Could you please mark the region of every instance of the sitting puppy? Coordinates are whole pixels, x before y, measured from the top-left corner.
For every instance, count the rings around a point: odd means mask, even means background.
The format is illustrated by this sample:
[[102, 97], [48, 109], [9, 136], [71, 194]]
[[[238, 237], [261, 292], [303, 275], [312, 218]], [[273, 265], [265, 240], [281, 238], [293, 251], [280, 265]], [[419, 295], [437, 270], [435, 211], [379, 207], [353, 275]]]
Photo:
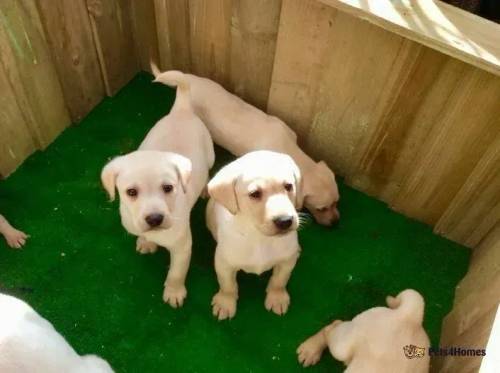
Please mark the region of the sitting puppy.
[[296, 207], [301, 207], [301, 180], [300, 171], [289, 155], [266, 151], [256, 151], [245, 155], [221, 169], [208, 184], [208, 192], [211, 198], [207, 206], [207, 225], [217, 243], [215, 255], [215, 268], [220, 289], [212, 299], [213, 313], [220, 321], [235, 316], [238, 293], [236, 275], [239, 269], [249, 273], [260, 274], [272, 268], [273, 272], [267, 288], [265, 307], [279, 315], [286, 314], [290, 301], [286, 286], [300, 252], [297, 234], [298, 218]]
[[25, 233], [16, 229], [12, 226], [9, 223], [1, 214], [0, 217], [0, 232], [6, 239], [7, 243], [10, 247], [19, 249], [25, 244], [28, 237]]
[[43, 318], [25, 302], [11, 296], [0, 294], [0, 373], [31, 373], [35, 372], [52, 373], [113, 373], [112, 369], [106, 361], [94, 355], [80, 356], [54, 328], [51, 323]]
[[299, 167], [304, 181], [303, 190], [305, 207], [312, 213], [316, 221], [324, 225], [330, 225], [339, 219], [339, 213], [337, 207], [339, 196], [334, 174], [323, 161], [316, 163], [298, 147], [296, 135], [285, 123], [275, 116], [271, 116], [245, 102], [238, 97], [230, 93], [214, 81], [178, 71], [169, 71], [162, 74], [158, 79], [165, 84], [172, 86], [189, 83], [191, 88], [191, 96], [194, 108], [209, 130], [215, 143], [225, 148], [235, 155], [239, 156], [255, 150], [270, 150], [290, 155], [295, 161]]
[[389, 307], [375, 307], [364, 312], [347, 322], [336, 320], [300, 345], [297, 351], [299, 362], [306, 366], [314, 365], [318, 362], [324, 349], [329, 346], [331, 354], [337, 359], [344, 362], [347, 366], [346, 372], [417, 373], [429, 372], [429, 355], [424, 355], [430, 346], [430, 341], [422, 326], [424, 311], [424, 301], [421, 295], [416, 291], [409, 289], [402, 292], [395, 298], [389, 296], [386, 301]]
[[213, 146], [209, 133], [203, 123], [192, 110], [188, 85], [179, 85], [177, 97], [171, 112], [163, 118], [151, 129], [137, 151], [114, 159], [104, 167], [101, 177], [103, 185], [113, 201], [116, 187], [120, 195], [120, 211], [122, 223], [128, 232], [137, 236], [137, 250], [141, 253], [151, 253], [156, 251], [158, 244], [170, 250], [170, 267], [165, 284], [163, 299], [174, 308], [182, 305], [187, 293], [185, 286], [185, 280], [190, 263], [192, 240], [190, 225], [190, 211], [205, 187], [215, 158]]

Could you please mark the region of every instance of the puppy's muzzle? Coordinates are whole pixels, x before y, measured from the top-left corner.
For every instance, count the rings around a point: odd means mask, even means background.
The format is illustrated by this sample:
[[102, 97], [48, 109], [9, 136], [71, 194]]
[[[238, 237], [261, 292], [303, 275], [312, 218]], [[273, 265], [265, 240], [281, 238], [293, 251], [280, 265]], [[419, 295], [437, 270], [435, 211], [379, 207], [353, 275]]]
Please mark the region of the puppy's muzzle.
[[273, 222], [277, 229], [282, 232], [288, 230], [292, 226], [293, 222], [293, 216], [287, 215], [282, 215], [273, 219]]
[[156, 228], [160, 226], [163, 222], [164, 218], [164, 215], [159, 213], [154, 213], [146, 216], [145, 219], [146, 223], [152, 228]]

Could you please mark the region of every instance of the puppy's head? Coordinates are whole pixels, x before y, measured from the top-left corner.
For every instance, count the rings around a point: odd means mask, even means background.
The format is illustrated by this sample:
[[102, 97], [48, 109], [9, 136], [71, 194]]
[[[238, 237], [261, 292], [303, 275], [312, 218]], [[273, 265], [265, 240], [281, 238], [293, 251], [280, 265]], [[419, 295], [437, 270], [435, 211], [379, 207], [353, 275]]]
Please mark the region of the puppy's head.
[[216, 201], [224, 206], [233, 214], [240, 216], [262, 233], [269, 236], [284, 234], [298, 228], [298, 216], [296, 209], [302, 206], [302, 192], [300, 171], [292, 158], [284, 154], [268, 151], [255, 151], [247, 154], [221, 169], [208, 184], [208, 194]]
[[335, 223], [339, 220], [340, 216], [337, 206], [339, 198], [339, 194], [334, 174], [324, 161], [319, 161], [308, 174], [303, 176], [307, 179], [304, 188], [304, 205], [313, 215], [316, 221], [323, 225], [329, 226]]
[[115, 158], [106, 165], [102, 171], [101, 178], [104, 187], [113, 201], [116, 188], [120, 196], [120, 211], [123, 223], [127, 229], [139, 234], [154, 230], [168, 229], [176, 218], [176, 211], [181, 208], [179, 204], [179, 198], [181, 194], [185, 194], [191, 173], [191, 164], [190, 160], [178, 154], [156, 151], [136, 151], [129, 154]]

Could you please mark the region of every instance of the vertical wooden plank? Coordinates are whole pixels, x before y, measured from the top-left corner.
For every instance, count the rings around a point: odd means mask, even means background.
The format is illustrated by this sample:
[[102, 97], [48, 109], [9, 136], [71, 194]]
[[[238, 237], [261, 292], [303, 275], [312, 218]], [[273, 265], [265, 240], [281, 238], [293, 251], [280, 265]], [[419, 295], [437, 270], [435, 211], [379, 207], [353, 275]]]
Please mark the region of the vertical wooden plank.
[[231, 40], [231, 84], [236, 94], [245, 100], [263, 110], [267, 110], [267, 103], [271, 81], [281, 7], [281, 0], [233, 0], [232, 9]]
[[169, 35], [173, 69], [184, 71], [192, 71], [191, 51], [190, 28], [190, 19], [189, 0], [177, 0], [175, 1], [167, 1], [167, 13], [169, 29]]
[[[37, 145], [43, 148], [49, 144], [70, 122], [69, 114], [65, 106], [62, 90], [47, 45], [37, 10], [33, 0], [5, 0], [0, 3], [0, 60], [7, 76], [12, 90], [29, 128]], [[15, 122], [8, 125], [17, 125]]]
[[127, 83], [129, 82], [138, 71], [138, 66], [135, 54], [132, 30], [131, 9], [130, 0], [87, 0], [87, 6], [89, 11], [94, 38], [100, 62], [107, 94], [112, 96]]
[[[471, 247], [475, 247], [496, 224], [500, 224], [500, 136], [496, 135], [495, 141], [491, 144], [460, 188], [448, 207], [435, 226], [436, 233], [441, 234], [455, 241], [462, 242]], [[500, 127], [500, 118], [498, 123]]]
[[230, 78], [230, 59], [231, 37], [230, 30], [232, 10], [231, 0], [189, 0], [190, 24], [190, 38], [191, 54], [192, 72], [197, 75], [210, 78], [218, 82], [228, 89], [232, 90]]
[[9, 81], [2, 64], [0, 62], [0, 93], [0, 124], [0, 178], [6, 177], [12, 172], [36, 149], [36, 145], [31, 134], [21, 110], [19, 107], [11, 88]]
[[151, 72], [150, 61], [159, 62], [158, 42], [154, 0], [131, 0], [131, 12], [133, 29], [135, 52], [139, 65], [142, 70]]
[[91, 28], [85, 0], [75, 0], [71, 1], [61, 0], [56, 0], [48, 2], [43, 0], [37, 0], [37, 4], [49, 46], [53, 56], [58, 74], [63, 90], [66, 104], [70, 112], [72, 121], [78, 123], [104, 96], [104, 88], [97, 55], [93, 40]]
[[172, 56], [170, 41], [170, 31], [168, 17], [167, 5], [169, 0], [154, 0], [155, 18], [157, 30], [158, 47], [159, 57], [159, 67], [163, 70], [168, 70], [173, 69]]

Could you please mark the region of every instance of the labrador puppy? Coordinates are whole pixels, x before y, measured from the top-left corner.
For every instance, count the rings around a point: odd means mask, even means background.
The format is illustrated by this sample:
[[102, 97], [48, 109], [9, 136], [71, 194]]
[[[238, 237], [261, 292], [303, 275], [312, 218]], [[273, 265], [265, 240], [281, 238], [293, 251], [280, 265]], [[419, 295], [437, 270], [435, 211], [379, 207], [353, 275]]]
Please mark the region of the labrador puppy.
[[113, 201], [117, 189], [120, 196], [120, 211], [122, 224], [128, 232], [138, 237], [136, 247], [140, 253], [154, 253], [159, 245], [170, 250], [170, 267], [165, 284], [163, 299], [174, 308], [182, 305], [187, 294], [185, 281], [190, 262], [192, 241], [190, 225], [190, 211], [207, 184], [209, 173], [215, 158], [212, 140], [207, 129], [192, 109], [188, 85], [178, 85], [176, 101], [170, 113], [155, 124], [149, 132], [137, 151], [115, 158], [104, 167], [101, 177], [103, 185]]
[[360, 373], [369, 372], [378, 373], [423, 373], [429, 371], [429, 356], [426, 352], [430, 346], [430, 341], [422, 326], [424, 311], [424, 301], [421, 295], [414, 290], [409, 289], [401, 292], [396, 298], [389, 296], [386, 300], [388, 307], [375, 307], [360, 314], [351, 321], [344, 321], [336, 320], [300, 345], [297, 351], [299, 362], [307, 367], [318, 362], [324, 349], [328, 347], [334, 358], [344, 362], [347, 366], [345, 372]]
[[20, 249], [26, 242], [28, 235], [23, 232], [18, 230], [8, 223], [5, 217], [0, 214], [0, 232], [6, 240], [8, 245], [12, 248]]
[[35, 372], [46, 373], [113, 373], [112, 369], [106, 361], [95, 355], [80, 356], [54, 328], [50, 322], [40, 316], [36, 311], [23, 301], [8, 295], [0, 294], [0, 373], [31, 373]]
[[304, 182], [303, 189], [305, 206], [312, 214], [317, 222], [324, 225], [330, 225], [339, 219], [339, 213], [337, 209], [339, 194], [334, 174], [324, 161], [316, 163], [297, 146], [297, 135], [282, 121], [278, 118], [267, 114], [227, 91], [214, 81], [178, 71], [169, 71], [158, 75], [158, 80], [170, 86], [189, 83], [191, 90], [191, 97], [195, 111], [207, 126], [215, 143], [225, 148], [235, 155], [239, 156], [255, 150], [270, 150], [287, 154], [291, 156], [300, 168]]
[[260, 274], [267, 270], [274, 269], [266, 291], [265, 308], [279, 315], [286, 313], [290, 303], [290, 299], [286, 286], [299, 255], [300, 249], [297, 232], [299, 222], [296, 210], [302, 203], [300, 170], [290, 156], [270, 151], [257, 151], [248, 153], [221, 169], [208, 184], [208, 193], [211, 198], [207, 206], [207, 225], [217, 243], [215, 254], [215, 268], [220, 289], [212, 299], [213, 313], [220, 321], [235, 316], [238, 293], [236, 274], [240, 269], [248, 273]]

